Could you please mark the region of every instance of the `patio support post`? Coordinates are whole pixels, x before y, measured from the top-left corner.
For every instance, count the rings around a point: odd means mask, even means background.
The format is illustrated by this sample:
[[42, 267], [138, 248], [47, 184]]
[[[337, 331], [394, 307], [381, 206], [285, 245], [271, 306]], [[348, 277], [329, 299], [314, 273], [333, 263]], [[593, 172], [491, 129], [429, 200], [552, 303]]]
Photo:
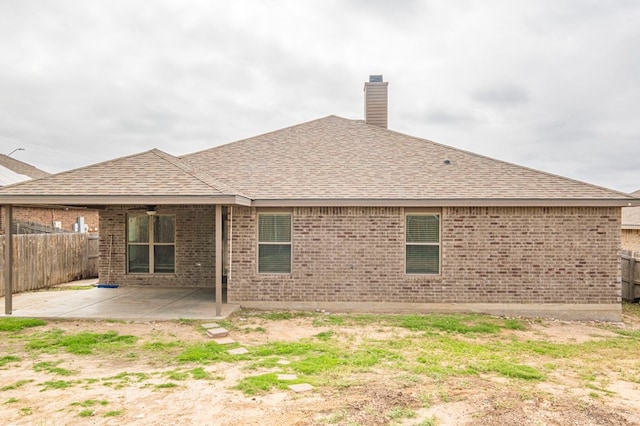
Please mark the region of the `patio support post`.
[[9, 315], [12, 314], [12, 295], [13, 287], [12, 289], [13, 271], [13, 244], [12, 221], [12, 205], [5, 205], [5, 222], [4, 267], [4, 285], [5, 307], [5, 315]]
[[216, 312], [216, 316], [219, 317], [222, 315], [222, 206], [218, 204], [215, 207], [215, 290]]

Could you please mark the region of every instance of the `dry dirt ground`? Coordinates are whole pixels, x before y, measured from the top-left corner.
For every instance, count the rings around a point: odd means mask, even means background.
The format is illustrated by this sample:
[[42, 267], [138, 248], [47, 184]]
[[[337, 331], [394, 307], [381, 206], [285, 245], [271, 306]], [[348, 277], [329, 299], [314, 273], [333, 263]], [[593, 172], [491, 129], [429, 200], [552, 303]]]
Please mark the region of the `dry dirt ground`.
[[[126, 354], [102, 356], [75, 355], [64, 352], [30, 354], [18, 347], [25, 343], [7, 337], [12, 333], [0, 333], [0, 356], [18, 354], [22, 360], [0, 366], [0, 421], [2, 425], [321, 425], [329, 424], [356, 425], [640, 425], [640, 376], [634, 381], [623, 381], [615, 371], [599, 382], [607, 386], [596, 393], [570, 371], [556, 370], [545, 380], [525, 385], [497, 376], [485, 375], [443, 378], [398, 378], [398, 371], [374, 368], [353, 379], [348, 386], [317, 386], [310, 392], [297, 393], [287, 390], [273, 390], [260, 395], [248, 396], [233, 388], [242, 377], [260, 372], [246, 370], [244, 362], [201, 364], [210, 375], [210, 380], [176, 380], [177, 387], [164, 388], [160, 385], [170, 381], [160, 373], [176, 370], [175, 363], [157, 358], [131, 357]], [[94, 332], [116, 331], [120, 334], [139, 336], [139, 343], [175, 339], [187, 342], [208, 341], [196, 324], [181, 322], [124, 323], [101, 321], [51, 321], [32, 330], [60, 329], [71, 334], [86, 330]], [[296, 341], [316, 335], [324, 329], [313, 324], [313, 317], [303, 317], [286, 320], [268, 320], [242, 311], [233, 322], [261, 332], [232, 332], [231, 336], [247, 348], [270, 341]], [[523, 320], [528, 324], [525, 331], [506, 331], [516, 338], [557, 342], [586, 342], [616, 335], [598, 323], [543, 320]], [[365, 326], [340, 326], [340, 333], [356, 339], [393, 339], [406, 330]], [[71, 377], [57, 377], [50, 371], [36, 371], [35, 364], [49, 361], [74, 373]], [[108, 383], [105, 379], [123, 373], [149, 374], [145, 380]], [[83, 383], [65, 389], [45, 388], [44, 383], [57, 380], [71, 380]], [[638, 317], [628, 318], [617, 326], [632, 330], [640, 330]], [[405, 406], [412, 414], [391, 419], [383, 414]], [[13, 389], [10, 384], [25, 383]]]

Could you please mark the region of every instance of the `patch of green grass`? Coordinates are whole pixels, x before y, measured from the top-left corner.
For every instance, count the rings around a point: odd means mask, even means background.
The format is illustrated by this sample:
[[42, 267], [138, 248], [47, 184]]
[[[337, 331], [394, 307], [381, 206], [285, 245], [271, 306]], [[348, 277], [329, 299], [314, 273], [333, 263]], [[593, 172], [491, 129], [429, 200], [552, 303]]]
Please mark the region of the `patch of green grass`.
[[321, 326], [332, 325], [343, 325], [345, 322], [345, 316], [341, 315], [326, 315], [319, 317], [313, 319], [313, 325], [317, 327]]
[[334, 331], [330, 330], [322, 332], [321, 332], [317, 334], [316, 335], [315, 337], [320, 340], [326, 341], [330, 339], [334, 334]]
[[193, 379], [198, 380], [205, 380], [210, 378], [210, 374], [200, 367], [190, 370], [190, 373]]
[[80, 402], [76, 402], [69, 404], [72, 406], [88, 407], [92, 407], [98, 404], [99, 404], [104, 406], [108, 404], [109, 402], [105, 400], [99, 400], [90, 399]]
[[137, 372], [122, 372], [112, 376], [102, 379], [105, 385], [115, 381], [121, 384], [125, 384], [134, 381], [138, 383], [145, 381], [149, 379], [149, 375], [147, 373]]
[[180, 371], [169, 371], [164, 373], [167, 377], [168, 379], [172, 380], [183, 381], [188, 379], [189, 378], [189, 374], [188, 372]]
[[489, 370], [510, 378], [515, 378], [527, 380], [540, 380], [544, 379], [545, 375], [536, 369], [527, 365], [513, 364], [502, 362], [497, 362], [489, 365]]
[[60, 348], [64, 348], [67, 352], [75, 354], [91, 354], [96, 350], [108, 352], [120, 351], [124, 348], [132, 346], [136, 342], [137, 337], [129, 335], [120, 335], [114, 331], [110, 331], [106, 333], [101, 333], [83, 332], [67, 335], [59, 329], [55, 329], [31, 340], [27, 343], [27, 348], [33, 350], [48, 350]]
[[0, 391], [6, 391], [18, 389], [20, 387], [28, 383], [32, 382], [34, 381], [30, 379], [26, 379], [24, 380], [20, 380], [11, 385], [7, 385], [0, 388]]
[[435, 426], [439, 425], [439, 421], [433, 417], [429, 417], [416, 424], [415, 426]]
[[25, 416], [32, 415], [33, 413], [32, 409], [29, 407], [24, 407], [20, 409], [20, 415]]
[[385, 415], [392, 420], [397, 420], [405, 418], [414, 418], [416, 415], [415, 411], [409, 408], [405, 407], [395, 407]]
[[19, 399], [18, 399], [14, 397], [10, 398], [6, 401], [4, 403], [5, 405], [8, 404], [19, 402]]
[[96, 413], [92, 410], [90, 409], [87, 409], [80, 411], [78, 414], [79, 417], [90, 417], [94, 415]]
[[614, 329], [613, 331], [618, 334], [622, 336], [629, 337], [631, 338], [640, 340], [640, 330], [630, 330]]
[[114, 417], [122, 415], [125, 412], [122, 410], [112, 410], [107, 412], [102, 416], [105, 417]]
[[157, 341], [144, 343], [142, 346], [142, 349], [151, 351], [155, 351], [162, 352], [170, 354], [175, 353], [178, 349], [186, 347], [186, 342], [179, 341], [173, 340], [175, 341]]
[[468, 334], [468, 333], [487, 334], [497, 334], [503, 327], [493, 319], [484, 316], [464, 315], [407, 315], [398, 317], [398, 326], [409, 329], [413, 331], [425, 331], [429, 332], [438, 331], [449, 333]]
[[164, 383], [156, 385], [155, 386], [156, 389], [159, 389], [174, 388], [179, 386], [175, 383], [169, 382], [165, 383]]
[[11, 362], [16, 362], [20, 361], [20, 358], [18, 356], [10, 355], [6, 355], [8, 356], [4, 356], [0, 357], [0, 367], [1, 367]]
[[176, 357], [179, 362], [212, 362], [225, 361], [232, 362], [241, 359], [241, 357], [229, 355], [227, 351], [228, 347], [214, 342], [207, 342], [205, 343], [199, 343], [188, 346]]
[[72, 382], [60, 380], [58, 381], [47, 381], [41, 384], [42, 388], [40, 391], [43, 392], [52, 389], [65, 389], [73, 386], [75, 384]]
[[253, 348], [252, 353], [260, 357], [273, 356], [284, 356], [288, 355], [293, 356], [310, 354], [308, 353], [313, 352], [319, 353], [334, 352], [335, 350], [332, 346], [323, 343], [305, 340], [294, 342], [270, 342]]
[[51, 374], [55, 374], [65, 376], [69, 376], [74, 374], [74, 372], [63, 368], [57, 367], [62, 361], [58, 361], [56, 362], [41, 362], [34, 364], [33, 369], [37, 372], [45, 372]]
[[45, 321], [38, 319], [26, 318], [4, 317], [0, 319], [0, 331], [5, 332], [13, 331], [18, 331], [22, 330], [26, 328], [30, 328], [39, 326], [46, 325]]
[[268, 373], [256, 376], [249, 376], [240, 380], [234, 388], [240, 390], [246, 395], [254, 395], [268, 392], [272, 389], [277, 389], [284, 390], [288, 388], [288, 385], [302, 382], [301, 380], [287, 381], [278, 380], [277, 373]]

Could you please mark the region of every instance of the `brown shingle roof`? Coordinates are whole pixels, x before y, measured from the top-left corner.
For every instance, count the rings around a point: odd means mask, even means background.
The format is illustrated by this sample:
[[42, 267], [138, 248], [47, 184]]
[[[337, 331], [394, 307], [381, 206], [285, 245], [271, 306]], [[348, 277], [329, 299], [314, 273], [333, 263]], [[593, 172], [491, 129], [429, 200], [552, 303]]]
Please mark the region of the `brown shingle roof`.
[[0, 196], [19, 195], [54, 196], [88, 196], [117, 197], [132, 197], [136, 196], [153, 197], [172, 197], [236, 195], [243, 196], [243, 194], [224, 183], [218, 181], [206, 173], [194, 169], [190, 164], [159, 150], [155, 149], [138, 154], [120, 158], [34, 180], [13, 185], [0, 189]]
[[0, 189], [0, 203], [39, 202], [113, 204], [121, 202], [144, 204], [206, 202], [216, 196], [219, 202], [265, 205], [352, 205], [572, 205], [579, 203], [586, 205], [626, 205], [632, 198], [626, 194], [493, 159], [367, 124], [330, 115], [324, 118], [177, 158], [158, 150], [153, 150], [62, 173], [38, 180], [21, 183]]
[[0, 166], [4, 167], [18, 174], [26, 176], [33, 179], [49, 176], [50, 174], [29, 164], [3, 154], [0, 154]]
[[330, 116], [324, 118], [192, 154], [182, 157], [199, 169], [211, 171], [221, 180], [259, 200], [280, 199], [491, 199], [617, 199], [628, 198], [626, 194], [493, 159], [439, 144], [434, 142], [369, 125], [359, 121]]

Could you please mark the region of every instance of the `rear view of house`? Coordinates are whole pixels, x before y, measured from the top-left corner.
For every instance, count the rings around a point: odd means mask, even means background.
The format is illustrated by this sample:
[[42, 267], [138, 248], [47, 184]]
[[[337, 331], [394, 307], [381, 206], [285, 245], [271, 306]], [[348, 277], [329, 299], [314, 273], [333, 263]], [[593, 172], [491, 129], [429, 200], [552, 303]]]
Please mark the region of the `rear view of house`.
[[387, 82], [374, 75], [365, 85], [365, 121], [330, 116], [181, 157], [153, 150], [1, 189], [0, 203], [10, 206], [19, 204], [91, 206], [100, 209], [100, 274], [121, 285], [210, 287], [221, 304], [224, 282], [228, 302], [254, 308], [427, 312], [434, 311], [475, 311], [499, 314], [616, 320], [621, 318], [619, 265], [621, 208], [639, 201], [626, 194], [507, 163], [387, 129]]

